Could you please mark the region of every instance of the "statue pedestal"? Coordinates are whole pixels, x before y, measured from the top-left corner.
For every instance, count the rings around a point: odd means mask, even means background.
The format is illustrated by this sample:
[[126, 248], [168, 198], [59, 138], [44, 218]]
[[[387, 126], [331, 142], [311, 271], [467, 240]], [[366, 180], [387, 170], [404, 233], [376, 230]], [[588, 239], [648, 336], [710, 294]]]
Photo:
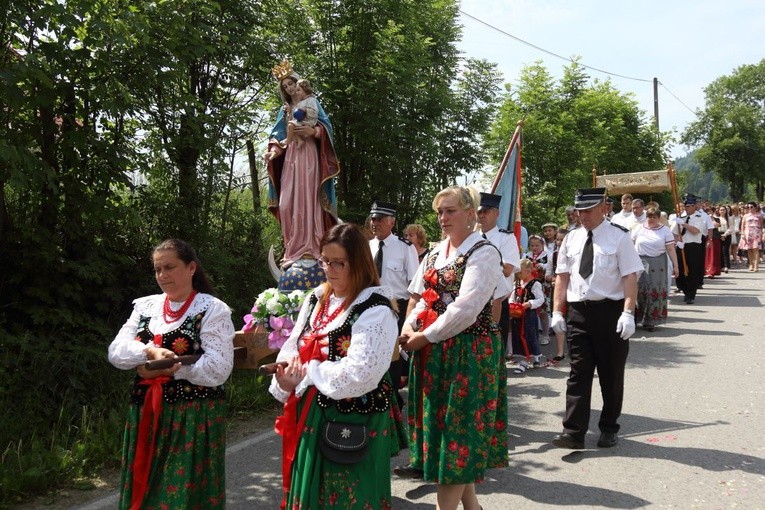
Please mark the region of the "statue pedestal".
[[260, 325], [253, 331], [249, 332], [237, 331], [234, 338], [234, 347], [246, 347], [247, 351], [246, 358], [239, 360], [235, 359], [234, 368], [239, 369], [257, 369], [260, 365], [275, 361], [278, 350], [271, 349], [268, 345], [268, 334]]

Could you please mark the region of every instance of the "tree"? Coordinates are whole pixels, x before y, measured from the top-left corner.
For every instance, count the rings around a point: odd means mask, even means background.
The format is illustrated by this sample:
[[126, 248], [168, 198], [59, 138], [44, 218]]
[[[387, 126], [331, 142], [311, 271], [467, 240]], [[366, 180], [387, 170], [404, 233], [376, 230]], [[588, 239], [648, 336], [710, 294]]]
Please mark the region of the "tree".
[[[404, 1], [390, 2], [307, 0], [292, 5], [293, 12], [283, 16], [285, 38], [278, 40], [278, 54], [291, 58], [297, 71], [310, 78], [334, 126], [336, 151], [342, 168], [337, 183], [340, 214], [345, 220], [363, 222], [372, 201], [377, 198], [398, 203], [400, 222], [413, 221], [422, 210], [429, 210], [434, 189], [453, 183], [461, 173], [479, 168], [481, 163], [480, 137], [488, 126], [490, 109], [498, 91], [496, 67], [481, 61], [460, 61], [455, 43], [459, 35], [456, 1], [450, 0]], [[288, 30], [296, 24], [304, 30]]]
[[522, 152], [524, 221], [531, 232], [554, 216], [562, 217], [562, 208], [572, 203], [573, 192], [578, 188], [592, 186], [592, 168], [596, 165], [600, 172], [617, 173], [655, 170], [666, 165], [663, 153], [665, 137], [659, 137], [631, 95], [620, 93], [612, 87], [609, 81], [588, 83], [589, 78], [575, 60], [564, 72], [563, 77], [558, 84], [540, 62], [522, 68], [517, 87], [506, 86], [507, 91], [487, 141], [488, 149], [495, 164], [499, 163], [518, 120], [524, 120]]
[[753, 184], [757, 199], [762, 202], [765, 186], [765, 58], [757, 64], [740, 66], [729, 76], [720, 77], [705, 88], [705, 109], [697, 113], [697, 120], [690, 125], [683, 134], [681, 140], [688, 145], [697, 145], [696, 158], [703, 168], [713, 171], [730, 187], [730, 198], [737, 201], [746, 198], [747, 184]]

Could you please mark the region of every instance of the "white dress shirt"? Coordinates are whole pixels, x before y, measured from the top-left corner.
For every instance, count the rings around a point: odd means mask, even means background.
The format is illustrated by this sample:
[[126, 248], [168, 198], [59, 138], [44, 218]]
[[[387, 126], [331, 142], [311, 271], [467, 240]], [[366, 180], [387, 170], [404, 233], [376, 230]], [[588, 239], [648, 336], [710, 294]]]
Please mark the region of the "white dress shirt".
[[625, 212], [623, 209], [619, 212], [614, 214], [610, 219], [611, 223], [623, 226], [623, 227], [628, 228], [628, 223], [629, 219], [633, 216], [631, 212]]
[[643, 265], [627, 232], [605, 220], [593, 230], [593, 272], [585, 279], [578, 273], [583, 250], [589, 232], [584, 228], [575, 229], [564, 238], [558, 253], [556, 274], [569, 273], [569, 282], [567, 290], [567, 302], [597, 301], [605, 299], [618, 300], [625, 298], [622, 277], [635, 273], [639, 276], [643, 269]]
[[502, 264], [512, 264], [513, 270], [509, 276], [505, 277], [509, 286], [512, 287], [514, 284], [514, 274], [519, 271], [520, 257], [520, 252], [517, 241], [514, 234], [501, 230], [495, 226], [494, 228], [481, 234], [489, 241], [497, 247], [502, 257]]
[[[381, 285], [389, 288], [394, 299], [408, 299], [410, 295], [407, 289], [416, 272], [419, 265], [419, 261], [416, 249], [413, 245], [400, 239], [394, 233], [383, 239], [383, 262], [382, 273], [380, 277]], [[379, 249], [380, 240], [375, 238], [369, 241], [372, 258], [374, 259]]]

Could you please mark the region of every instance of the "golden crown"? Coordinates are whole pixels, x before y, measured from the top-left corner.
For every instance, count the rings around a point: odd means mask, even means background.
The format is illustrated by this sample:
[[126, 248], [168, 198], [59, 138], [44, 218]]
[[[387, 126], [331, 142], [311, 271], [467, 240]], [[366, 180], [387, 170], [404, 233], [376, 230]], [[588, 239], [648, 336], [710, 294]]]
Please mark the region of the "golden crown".
[[290, 62], [287, 59], [282, 62], [274, 66], [272, 70], [272, 74], [277, 81], [281, 81], [286, 78], [292, 75], [294, 72]]

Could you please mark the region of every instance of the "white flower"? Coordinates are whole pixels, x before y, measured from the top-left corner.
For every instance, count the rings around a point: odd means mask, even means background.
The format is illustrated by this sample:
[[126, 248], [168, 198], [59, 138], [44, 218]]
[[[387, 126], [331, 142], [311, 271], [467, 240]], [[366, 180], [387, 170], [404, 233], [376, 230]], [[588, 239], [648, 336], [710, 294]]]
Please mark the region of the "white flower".
[[279, 315], [282, 310], [282, 305], [280, 301], [278, 296], [274, 296], [266, 302], [266, 309], [273, 315]]

